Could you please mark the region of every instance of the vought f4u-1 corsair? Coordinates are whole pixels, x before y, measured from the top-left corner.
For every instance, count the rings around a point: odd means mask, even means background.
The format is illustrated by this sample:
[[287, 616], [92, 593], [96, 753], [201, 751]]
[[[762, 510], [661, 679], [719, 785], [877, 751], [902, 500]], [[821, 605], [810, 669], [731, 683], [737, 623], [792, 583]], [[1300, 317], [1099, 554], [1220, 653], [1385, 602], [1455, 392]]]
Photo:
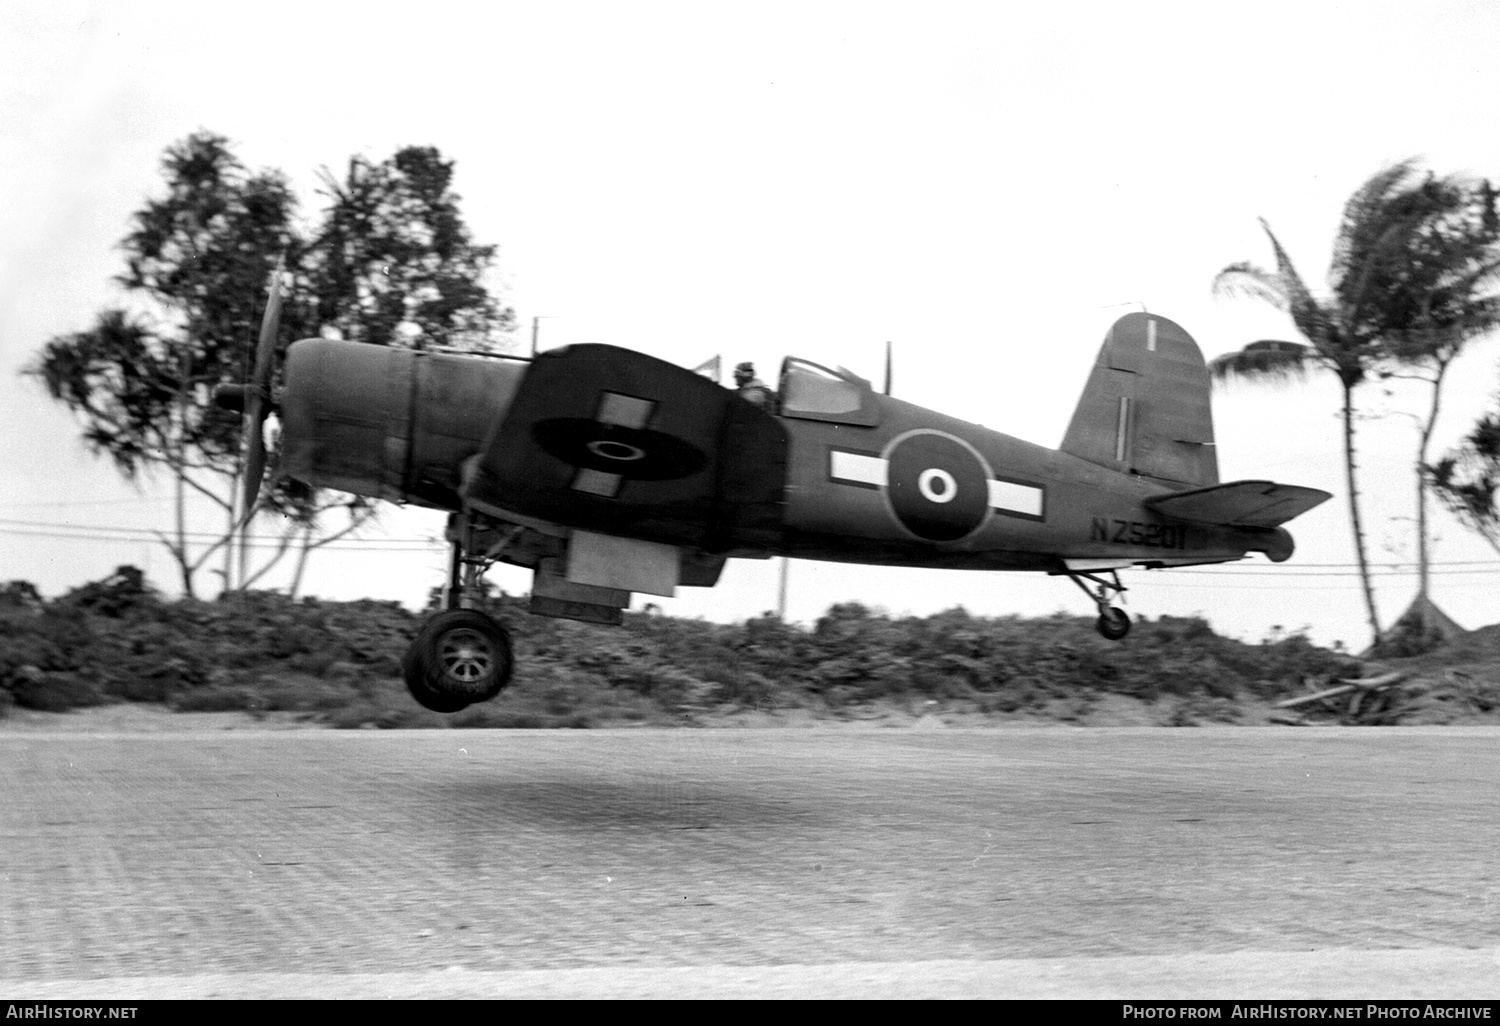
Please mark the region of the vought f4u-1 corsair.
[[407, 686], [426, 707], [449, 713], [495, 696], [510, 680], [512, 659], [506, 628], [478, 609], [481, 577], [497, 561], [532, 569], [531, 613], [618, 624], [634, 593], [671, 597], [677, 588], [714, 586], [728, 558], [773, 557], [960, 570], [1038, 571], [1073, 579], [1097, 606], [1100, 634], [1123, 639], [1130, 621], [1111, 599], [1124, 590], [1118, 570], [1223, 563], [1256, 551], [1279, 563], [1293, 554], [1293, 539], [1281, 525], [1330, 497], [1323, 491], [1259, 480], [1219, 483], [1208, 377], [1198, 345], [1177, 323], [1150, 313], [1130, 313], [1110, 328], [1060, 447], [1055, 451], [898, 400], [848, 372], [789, 357], [768, 402], [756, 402], [687, 369], [624, 348], [577, 344], [524, 359], [422, 351], [316, 338], [293, 342], [284, 352], [283, 383], [272, 398], [274, 330], [263, 331], [255, 381], [245, 390], [248, 496], [253, 502], [265, 456], [259, 427], [271, 406], [280, 410], [280, 473], [316, 486], [449, 511], [450, 571], [444, 606], [422, 628], [404, 659]]

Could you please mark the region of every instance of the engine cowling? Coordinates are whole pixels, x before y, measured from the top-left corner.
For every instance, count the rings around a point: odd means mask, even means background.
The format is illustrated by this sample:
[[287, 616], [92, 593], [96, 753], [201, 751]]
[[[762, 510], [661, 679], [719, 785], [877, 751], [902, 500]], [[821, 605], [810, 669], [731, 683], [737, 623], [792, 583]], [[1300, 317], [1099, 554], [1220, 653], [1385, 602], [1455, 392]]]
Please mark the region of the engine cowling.
[[463, 463], [478, 453], [506, 411], [529, 364], [525, 361], [476, 355], [426, 352], [316, 337], [291, 344], [285, 356], [285, 385], [280, 402], [283, 431], [283, 468], [288, 475], [309, 484], [399, 502], [412, 502], [439, 508], [457, 508]]

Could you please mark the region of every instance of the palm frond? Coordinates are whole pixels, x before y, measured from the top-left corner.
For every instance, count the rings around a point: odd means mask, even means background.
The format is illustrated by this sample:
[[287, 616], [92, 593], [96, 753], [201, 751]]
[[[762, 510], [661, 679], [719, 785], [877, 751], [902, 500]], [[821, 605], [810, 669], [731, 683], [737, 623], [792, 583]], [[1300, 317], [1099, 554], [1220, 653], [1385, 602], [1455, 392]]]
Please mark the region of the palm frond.
[[1261, 218], [1261, 225], [1271, 243], [1277, 264], [1277, 275], [1287, 296], [1287, 309], [1298, 329], [1317, 352], [1329, 362], [1343, 369], [1349, 361], [1349, 340], [1337, 316], [1316, 298], [1297, 271], [1288, 253], [1267, 222]]
[[1402, 363], [1447, 362], [1469, 341], [1493, 333], [1500, 325], [1500, 262], [1497, 258], [1495, 232], [1484, 222], [1483, 210], [1475, 211], [1474, 200], [1485, 197], [1485, 186], [1468, 186], [1462, 203], [1451, 203], [1436, 211], [1414, 235], [1403, 265], [1391, 277], [1383, 306], [1383, 330], [1391, 356]]
[[1459, 280], [1488, 257], [1494, 238], [1484, 221], [1488, 190], [1460, 176], [1418, 175], [1416, 160], [1407, 160], [1376, 174], [1348, 201], [1328, 276], [1351, 334], [1373, 339], [1430, 334], [1435, 327], [1445, 330], [1462, 316], [1456, 308], [1476, 293], [1471, 287], [1458, 287]]
[[1288, 309], [1288, 300], [1279, 276], [1275, 273], [1248, 262], [1240, 262], [1226, 267], [1214, 277], [1211, 288], [1214, 295], [1220, 297], [1232, 297], [1256, 299], [1282, 310]]
[[1214, 379], [1228, 383], [1239, 380], [1283, 384], [1304, 379], [1309, 368], [1318, 365], [1320, 358], [1316, 351], [1308, 346], [1283, 340], [1261, 340], [1250, 344], [1238, 351], [1217, 357], [1208, 363], [1208, 369]]
[[1431, 205], [1430, 188], [1437, 180], [1429, 173], [1424, 184], [1421, 178], [1419, 158], [1412, 157], [1395, 163], [1376, 172], [1354, 192], [1346, 203], [1335, 240], [1328, 276], [1332, 290], [1346, 298], [1351, 282], [1359, 278], [1381, 251], [1390, 247], [1394, 237], [1410, 231], [1421, 218], [1423, 210]]
[[1496, 495], [1500, 488], [1500, 414], [1490, 413], [1483, 417], [1457, 447], [1437, 462], [1423, 468], [1425, 479], [1442, 502], [1464, 525], [1480, 534], [1493, 546], [1500, 548], [1500, 509], [1496, 505]]

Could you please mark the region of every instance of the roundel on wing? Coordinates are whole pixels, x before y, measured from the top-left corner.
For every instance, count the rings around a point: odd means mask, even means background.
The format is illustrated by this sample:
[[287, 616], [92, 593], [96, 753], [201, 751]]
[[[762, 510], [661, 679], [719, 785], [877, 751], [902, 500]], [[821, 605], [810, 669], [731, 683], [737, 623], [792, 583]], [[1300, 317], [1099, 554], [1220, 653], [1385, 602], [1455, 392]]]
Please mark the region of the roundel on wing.
[[702, 451], [680, 438], [650, 429], [621, 426], [584, 418], [555, 418], [536, 422], [530, 434], [543, 450], [570, 465], [639, 480], [670, 480], [689, 476], [705, 467], [709, 459]]
[[920, 538], [936, 542], [951, 542], [969, 535], [983, 524], [989, 512], [989, 470], [975, 449], [952, 436], [925, 431], [899, 437], [888, 451], [887, 495], [892, 512], [904, 527]]

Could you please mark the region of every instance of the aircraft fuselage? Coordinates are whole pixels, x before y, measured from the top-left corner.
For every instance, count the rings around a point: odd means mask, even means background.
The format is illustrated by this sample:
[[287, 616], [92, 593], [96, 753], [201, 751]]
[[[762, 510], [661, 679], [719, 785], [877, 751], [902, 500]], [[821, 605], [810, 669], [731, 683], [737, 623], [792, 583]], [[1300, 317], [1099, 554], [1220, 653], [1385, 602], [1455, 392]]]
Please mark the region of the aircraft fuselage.
[[[775, 394], [756, 382], [737, 393], [660, 359], [607, 345], [570, 345], [524, 361], [381, 347], [330, 339], [305, 339], [288, 347], [279, 405], [283, 425], [281, 472], [310, 485], [449, 511], [450, 563], [442, 610], [425, 621], [403, 658], [403, 676], [416, 702], [448, 714], [496, 696], [512, 680], [513, 652], [506, 626], [484, 611], [483, 574], [497, 561], [532, 569], [531, 613], [618, 625], [636, 593], [672, 596], [678, 587], [716, 585], [727, 559], [784, 555], [816, 560], [955, 569], [1042, 571], [1068, 575], [1096, 604], [1101, 635], [1123, 640], [1131, 621], [1110, 599], [1125, 589], [1114, 570], [1226, 562], [1256, 550], [1279, 562], [1294, 548], [1283, 523], [1329, 498], [1326, 491], [1265, 481], [1219, 482], [1206, 364], [1195, 341], [1175, 322], [1142, 311], [1121, 317], [1108, 332], [1060, 446], [1055, 451], [875, 392], [862, 377], [797, 359], [785, 360]], [[248, 389], [246, 468], [259, 466], [267, 370], [258, 369]], [[256, 364], [269, 354], [275, 324], [269, 313]], [[247, 507], [261, 475], [247, 469]]]
[[1057, 570], [1060, 558], [1183, 565], [1239, 558], [1250, 550], [1291, 548], [1286, 532], [1252, 532], [1188, 524], [1161, 516], [1142, 505], [1145, 499], [1171, 491], [1156, 481], [1100, 467], [1076, 457], [888, 397], [878, 396], [880, 427], [855, 427], [782, 418], [790, 436], [784, 554], [806, 558], [957, 569]]
[[[728, 537], [720, 553], [751, 558], [778, 555], [846, 562], [966, 569], [1061, 570], [1063, 559], [1165, 565], [1225, 561], [1259, 549], [1280, 560], [1290, 553], [1291, 537], [1283, 530], [1255, 531], [1183, 523], [1148, 510], [1143, 500], [1172, 490], [1158, 481], [1114, 470], [887, 396], [875, 395], [862, 383], [861, 408], [847, 417], [776, 415], [785, 439], [779, 530], [748, 541]], [[463, 508], [466, 478], [484, 453], [513, 443], [498, 433], [531, 365], [523, 361], [385, 348], [328, 340], [305, 340], [290, 348], [282, 403], [288, 472], [312, 484], [455, 512]], [[507, 507], [505, 481], [490, 490], [486, 511], [530, 524], [538, 518], [534, 509]], [[573, 525], [551, 510], [545, 518], [565, 529]]]

